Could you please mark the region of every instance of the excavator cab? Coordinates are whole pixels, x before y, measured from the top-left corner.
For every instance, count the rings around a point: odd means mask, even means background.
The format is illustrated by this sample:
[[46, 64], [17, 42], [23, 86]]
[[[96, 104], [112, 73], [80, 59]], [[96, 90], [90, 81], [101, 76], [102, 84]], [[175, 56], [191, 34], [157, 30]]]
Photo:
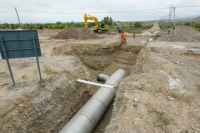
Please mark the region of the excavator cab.
[[99, 28], [105, 28], [105, 26], [104, 22], [99, 22]]

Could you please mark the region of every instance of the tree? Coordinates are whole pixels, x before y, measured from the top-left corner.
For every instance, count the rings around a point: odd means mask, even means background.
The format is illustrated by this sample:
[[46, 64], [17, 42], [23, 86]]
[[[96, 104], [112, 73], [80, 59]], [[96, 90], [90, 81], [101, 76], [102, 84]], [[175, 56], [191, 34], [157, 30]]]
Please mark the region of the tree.
[[100, 21], [102, 21], [106, 24], [104, 25], [109, 25], [109, 26], [113, 25], [114, 19], [113, 20], [111, 16], [110, 18], [108, 17], [104, 17], [104, 19]]
[[132, 27], [132, 23], [130, 23], [130, 27]]
[[135, 29], [136, 28], [142, 27], [142, 23], [140, 22], [135, 22], [134, 25]]

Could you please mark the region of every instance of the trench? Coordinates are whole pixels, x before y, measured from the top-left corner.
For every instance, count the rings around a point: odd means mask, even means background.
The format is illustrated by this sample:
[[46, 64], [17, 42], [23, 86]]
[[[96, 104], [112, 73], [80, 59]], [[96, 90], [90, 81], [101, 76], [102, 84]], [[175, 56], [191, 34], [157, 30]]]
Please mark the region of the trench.
[[[23, 89], [15, 89], [21, 87], [21, 83], [9, 88], [10, 94], [4, 101], [0, 101], [0, 132], [39, 132], [37, 133], [47, 132], [52, 133], [59, 132], [76, 113], [90, 98], [89, 92], [91, 91], [91, 86], [79, 83], [76, 82], [76, 79], [86, 79], [89, 75], [92, 81], [96, 81], [96, 77], [98, 72], [106, 74], [110, 76], [119, 69], [123, 69], [126, 73], [126, 76], [130, 75], [131, 69], [136, 61], [137, 55], [143, 46], [130, 46], [122, 44], [117, 40], [111, 40], [106, 39], [101, 41], [97, 40], [93, 41], [89, 40], [85, 40], [81, 42], [77, 41], [70, 43], [70, 46], [62, 40], [60, 41], [56, 40], [60, 45], [55, 47], [55, 43], [49, 43], [49, 41], [43, 42], [43, 48], [52, 52], [52, 54], [44, 54], [45, 58], [41, 62], [41, 66], [48, 61], [48, 73], [44, 83], [39, 85], [36, 79], [31, 86], [29, 85], [23, 87]], [[113, 103], [112, 102], [99, 123], [95, 128], [94, 133], [103, 132], [110, 121], [112, 114], [112, 107]], [[98, 91], [99, 87], [92, 86], [93, 90]], [[64, 70], [59, 67], [63, 65], [68, 66]], [[72, 63], [78, 59], [79, 63]], [[15, 68], [21, 67], [16, 65]], [[61, 54], [65, 54], [64, 56], [60, 56]], [[43, 66], [43, 73], [45, 74]], [[22, 59], [17, 62], [23, 61]], [[35, 75], [32, 72], [31, 75]]]
[[[93, 74], [91, 79], [95, 80], [96, 78], [97, 73], [100, 72], [106, 74], [110, 76], [116, 71], [119, 69], [123, 69], [126, 73], [126, 77], [130, 75], [132, 66], [136, 63], [136, 59], [139, 52], [143, 47], [144, 46], [131, 46], [123, 44], [119, 42], [108, 45], [100, 45], [102, 44], [97, 45], [85, 44], [87, 45], [79, 44], [80, 43], [73, 44], [72, 48], [74, 52], [76, 57], [85, 65], [90, 69]], [[110, 121], [111, 120], [113, 107], [114, 99], [94, 130], [93, 133], [104, 133], [106, 128]], [[99, 87], [92, 87], [94, 88], [94, 92], [98, 91]]]

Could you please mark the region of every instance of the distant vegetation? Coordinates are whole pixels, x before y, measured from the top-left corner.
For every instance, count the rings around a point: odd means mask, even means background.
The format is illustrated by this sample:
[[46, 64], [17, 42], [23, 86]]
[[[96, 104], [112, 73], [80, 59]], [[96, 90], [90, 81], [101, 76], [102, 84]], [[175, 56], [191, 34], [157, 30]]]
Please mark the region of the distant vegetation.
[[103, 21], [102, 19], [101, 21], [105, 23], [105, 25], [110, 25], [108, 26], [116, 25], [116, 21], [115, 23], [113, 18], [112, 20], [112, 17], [104, 17]]
[[[200, 31], [200, 24], [191, 25], [190, 23], [186, 23], [182, 25], [176, 25], [179, 26], [190, 26], [199, 31]], [[170, 28], [173, 28], [175, 26], [173, 24], [169, 25], [165, 24], [163, 24], [158, 26], [162, 29]]]
[[136, 28], [142, 27], [142, 23], [140, 22], [135, 22], [134, 25], [135, 29]]
[[117, 32], [118, 31], [118, 27], [120, 27], [120, 29], [126, 32], [130, 33], [137, 32], [135, 33], [140, 33], [141, 31], [141, 30], [145, 29], [149, 29], [153, 27], [155, 25], [142, 25], [142, 23], [136, 22], [135, 24], [134, 22], [134, 26], [131, 22], [129, 25], [115, 26], [109, 26], [109, 31], [112, 32]]
[[[54, 23], [40, 24], [41, 23], [33, 24], [28, 24], [30, 23], [22, 24], [21, 27], [23, 29], [41, 29], [45, 28], [50, 29], [64, 29], [68, 27], [75, 26], [73, 27], [82, 28], [86, 26], [82, 23], [73, 23], [75, 22], [66, 23], [56, 22], [58, 23]], [[5, 24], [0, 24], [0, 29], [17, 29], [19, 28], [19, 24], [13, 24], [3, 23]], [[89, 22], [88, 25], [88, 27], [92, 27], [96, 25], [95, 24], [94, 22]]]
[[173, 28], [174, 26], [175, 25], [161, 24], [163, 25], [159, 25], [160, 29]]

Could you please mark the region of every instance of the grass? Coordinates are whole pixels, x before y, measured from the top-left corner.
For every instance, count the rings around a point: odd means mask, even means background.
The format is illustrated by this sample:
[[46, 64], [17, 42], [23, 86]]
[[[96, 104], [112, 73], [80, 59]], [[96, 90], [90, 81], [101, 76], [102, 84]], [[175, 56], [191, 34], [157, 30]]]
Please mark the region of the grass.
[[173, 28], [174, 26], [175, 25], [161, 24], [163, 25], [159, 25], [160, 29]]
[[169, 125], [170, 124], [172, 119], [171, 118], [171, 117], [166, 114], [162, 114], [161, 116], [161, 120], [164, 124], [165, 125]]
[[[161, 24], [163, 25], [159, 25], [160, 29], [163, 29], [170, 28], [170, 29], [174, 27], [174, 25]], [[190, 26], [195, 29], [199, 31], [200, 31], [200, 25], [188, 25], [184, 24], [186, 25], [181, 25], [182, 26]], [[179, 26], [180, 26], [180, 25], [176, 25]]]
[[[141, 30], [145, 29], [149, 29], [153, 27], [153, 25], [142, 25], [142, 27], [136, 28], [132, 25], [133, 26], [127, 25], [122, 25], [124, 26], [120, 26], [120, 30], [124, 30], [126, 32], [131, 33], [135, 32], [137, 35], [137, 33], [141, 33]], [[108, 31], [111, 32], [118, 32], [118, 26], [109, 26]]]
[[49, 79], [50, 82], [53, 81], [53, 76], [50, 76]]
[[[20, 27], [23, 29], [45, 29], [43, 28], [50, 29], [65, 29], [72, 26], [78, 28], [82, 28], [86, 26], [82, 23], [78, 24], [73, 22], [69, 23], [65, 23], [57, 22], [58, 23], [54, 23], [38, 24], [40, 23], [36, 24], [25, 23], [27, 24], [21, 24], [21, 26], [18, 25], [20, 24], [7, 24], [9, 23], [0, 24], [0, 29], [18, 29]], [[88, 26], [89, 28], [95, 25], [94, 23], [90, 22], [89, 21]]]
[[51, 68], [46, 65], [44, 67], [44, 72], [48, 74], [53, 74], [54, 73]]
[[64, 67], [63, 69], [63, 73], [70, 73], [70, 70], [65, 69]]

